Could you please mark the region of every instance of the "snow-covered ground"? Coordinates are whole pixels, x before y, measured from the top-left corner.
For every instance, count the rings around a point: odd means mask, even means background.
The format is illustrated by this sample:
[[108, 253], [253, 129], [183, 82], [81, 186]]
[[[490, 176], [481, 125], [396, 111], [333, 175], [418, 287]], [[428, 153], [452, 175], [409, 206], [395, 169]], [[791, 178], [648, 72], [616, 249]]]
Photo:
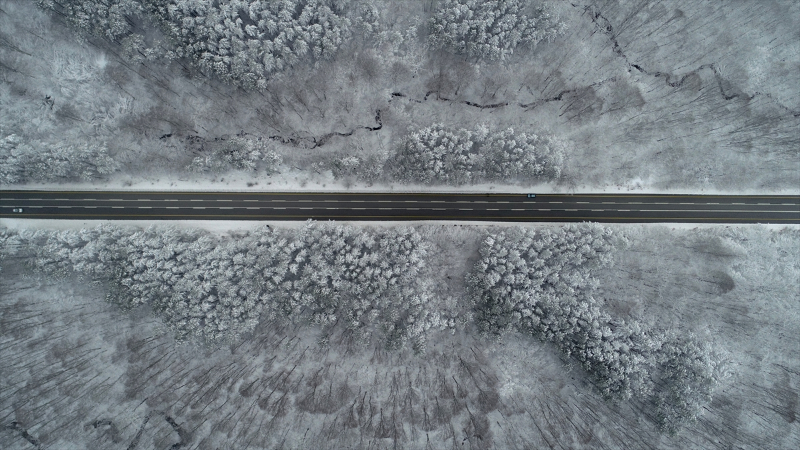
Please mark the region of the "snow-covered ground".
[[347, 183], [334, 179], [328, 171], [327, 177], [322, 175], [309, 176], [307, 172], [289, 171], [284, 173], [261, 178], [246, 172], [235, 172], [214, 176], [203, 176], [195, 174], [181, 174], [174, 177], [167, 176], [154, 178], [115, 177], [106, 182], [98, 183], [84, 182], [64, 183], [29, 183], [22, 185], [6, 185], [3, 189], [36, 190], [93, 190], [116, 191], [120, 190], [145, 191], [225, 191], [248, 192], [430, 192], [481, 193], [554, 193], [558, 194], [581, 193], [681, 194], [708, 195], [800, 195], [800, 184], [795, 187], [769, 191], [753, 188], [726, 190], [707, 188], [664, 189], [655, 187], [638, 179], [619, 186], [595, 187], [588, 185], [576, 186], [574, 190], [549, 183], [533, 186], [487, 184], [473, 184], [461, 186], [397, 184], [390, 185], [377, 183], [370, 185], [357, 182]]
[[[795, 447], [800, 435], [795, 423], [798, 376], [798, 281], [800, 277], [800, 237], [797, 228], [782, 231], [758, 226], [702, 227], [686, 230], [657, 225], [613, 225], [630, 238], [629, 246], [616, 252], [614, 265], [597, 274], [603, 303], [615, 316], [694, 334], [715, 344], [725, 355], [729, 374], [699, 419], [676, 436], [660, 435], [638, 404], [603, 402], [578, 365], [560, 357], [551, 345], [513, 333], [498, 343], [479, 336], [471, 326], [453, 335], [445, 333], [431, 336], [427, 356], [352, 346], [344, 336], [320, 347], [314, 326], [298, 328], [266, 320], [250, 337], [231, 347], [208, 349], [191, 342], [178, 344], [150, 311], [143, 309], [126, 314], [104, 301], [105, 286], [25, 276], [23, 267], [4, 261], [0, 282], [5, 293], [0, 301], [3, 344], [0, 387], [14, 395], [0, 397], [0, 414], [21, 427], [5, 429], [0, 436], [4, 449], [27, 448], [23, 433], [52, 448], [129, 446], [136, 438], [139, 446], [159, 448], [182, 442], [190, 448], [222, 446], [268, 448], [284, 442], [295, 448], [360, 448], [362, 436], [375, 444], [443, 447], [480, 438], [490, 448], [545, 447], [557, 442], [565, 448], [631, 448], [632, 438], [642, 447], [666, 449], [735, 448], [783, 449]], [[463, 275], [471, 268], [482, 231], [474, 227], [424, 225], [422, 233], [436, 245], [426, 260], [433, 282], [444, 283], [438, 291], [464, 301]]]

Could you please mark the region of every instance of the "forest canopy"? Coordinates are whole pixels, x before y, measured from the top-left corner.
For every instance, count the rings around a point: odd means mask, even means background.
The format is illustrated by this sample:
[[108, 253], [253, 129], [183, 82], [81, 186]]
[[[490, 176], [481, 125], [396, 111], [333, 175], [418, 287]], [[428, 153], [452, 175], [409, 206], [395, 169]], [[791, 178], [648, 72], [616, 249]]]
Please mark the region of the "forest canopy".
[[[348, 1], [318, 0], [289, 0], [248, 2], [241, 0], [112, 0], [108, 1], [90, 0], [37, 0], [40, 6], [55, 12], [73, 26], [92, 35], [105, 38], [122, 46], [130, 59], [184, 58], [208, 73], [213, 73], [222, 79], [246, 88], [264, 88], [271, 75], [290, 68], [305, 58], [316, 60], [330, 58], [351, 36], [351, 22], [345, 15], [348, 5]], [[146, 27], [156, 27], [166, 34], [166, 41], [153, 38], [154, 31]], [[142, 21], [146, 21], [145, 28], [132, 25]]]
[[441, 124], [434, 124], [411, 133], [405, 137], [398, 150], [388, 162], [391, 178], [398, 181], [431, 184], [444, 184], [459, 185], [484, 181], [527, 182], [556, 180], [560, 177], [565, 153], [565, 143], [553, 136], [516, 131], [512, 128], [494, 129], [481, 125], [476, 130], [448, 127]]
[[429, 42], [433, 48], [441, 48], [457, 54], [464, 55], [471, 59], [504, 60], [511, 56], [518, 47], [531, 46], [543, 40], [550, 41], [564, 32], [564, 24], [553, 18], [547, 9], [528, 0], [443, 0], [429, 21], [430, 31]]

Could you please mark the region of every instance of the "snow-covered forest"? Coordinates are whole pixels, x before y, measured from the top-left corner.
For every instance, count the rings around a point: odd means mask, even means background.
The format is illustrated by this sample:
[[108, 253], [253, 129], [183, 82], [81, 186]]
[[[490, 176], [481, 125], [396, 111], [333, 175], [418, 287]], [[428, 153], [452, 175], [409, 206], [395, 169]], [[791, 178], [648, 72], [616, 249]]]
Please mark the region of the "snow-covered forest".
[[367, 228], [312, 223], [289, 227], [255, 227], [223, 233], [186, 227], [99, 226], [92, 228], [33, 229], [28, 227], [2, 230], [2, 367], [0, 409], [5, 427], [0, 436], [5, 448], [50, 447], [204, 447], [230, 446], [314, 448], [421, 447], [525, 448], [530, 446], [629, 447], [633, 438], [641, 446], [659, 448], [792, 448], [800, 439], [792, 417], [796, 414], [797, 320], [800, 236], [796, 229], [753, 226], [675, 230], [659, 226], [614, 226], [582, 225], [529, 227], [427, 225]]
[[[32, 169], [26, 157], [7, 158], [5, 174], [35, 173], [2, 177], [2, 183], [42, 184], [58, 181], [108, 186], [147, 186], [165, 178], [189, 187], [216, 183], [257, 189], [274, 188], [361, 189], [452, 184], [563, 191], [577, 188], [596, 190], [639, 189], [666, 190], [779, 191], [796, 189], [798, 158], [797, 124], [800, 116], [795, 25], [800, 17], [796, 3], [748, 1], [723, 6], [678, 0], [657, 3], [593, 2], [586, 4], [524, 0], [473, 1], [303, 0], [260, 2], [192, 0], [41, 0], [34, 2], [3, 0], [1, 22], [0, 138], [23, 154], [27, 148], [48, 149], [71, 162], [69, 170]], [[475, 138], [467, 153], [479, 167], [465, 176], [463, 164], [444, 165], [436, 177], [395, 176], [396, 162], [408, 153], [410, 142], [433, 127], [460, 135], [465, 130]], [[517, 140], [519, 152], [504, 167], [479, 163], [498, 156], [481, 127], [497, 133], [512, 129], [517, 136], [538, 137], [543, 147]], [[532, 177], [527, 169], [540, 163], [539, 149], [551, 147], [558, 143], [552, 172]], [[437, 147], [414, 147], [425, 161], [443, 156]], [[85, 164], [87, 151], [101, 155], [107, 163], [95, 168]], [[257, 154], [240, 140], [257, 143]], [[515, 176], [500, 177], [506, 168]]]

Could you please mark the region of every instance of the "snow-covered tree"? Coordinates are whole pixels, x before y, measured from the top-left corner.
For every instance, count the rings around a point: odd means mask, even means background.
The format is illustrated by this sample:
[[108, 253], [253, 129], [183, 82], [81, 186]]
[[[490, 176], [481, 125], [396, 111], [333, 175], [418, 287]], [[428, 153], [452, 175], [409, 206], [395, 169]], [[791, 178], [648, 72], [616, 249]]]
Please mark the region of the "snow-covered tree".
[[429, 42], [433, 48], [442, 48], [457, 54], [462, 54], [473, 59], [504, 60], [514, 53], [515, 49], [522, 46], [532, 46], [543, 40], [551, 41], [565, 30], [564, 24], [560, 22], [543, 6], [535, 5], [529, 0], [443, 0], [439, 5], [429, 23], [430, 32]]
[[724, 374], [724, 367], [718, 354], [707, 344], [701, 341], [694, 335], [681, 335], [671, 332], [665, 339], [657, 354], [659, 366], [657, 372], [658, 379], [652, 399], [656, 406], [656, 418], [660, 430], [672, 434], [687, 424], [695, 421], [705, 406], [711, 402], [713, 390], [719, 383]]
[[615, 399], [637, 398], [655, 407], [654, 415], [661, 430], [673, 433], [692, 420], [711, 399], [711, 393], [721, 377], [720, 359], [707, 344], [690, 335], [645, 328], [639, 324], [615, 319], [605, 312], [593, 295], [597, 283], [592, 277], [593, 271], [610, 262], [611, 251], [624, 241], [617, 240], [610, 230], [598, 225], [582, 224], [551, 230], [512, 229], [506, 232], [486, 236], [480, 251], [481, 256], [468, 280], [478, 326], [485, 334], [500, 335], [509, 331], [517, 331], [538, 337], [557, 346], [565, 355], [576, 359], [588, 373], [599, 392], [605, 397]]
[[103, 37], [118, 43], [124, 38], [131, 34], [133, 20], [142, 17], [144, 10], [141, 0], [37, 0], [37, 4], [43, 8], [53, 10], [75, 27], [83, 31], [96, 36]]
[[33, 181], [59, 181], [82, 180], [89, 181], [103, 178], [119, 169], [119, 165], [113, 158], [108, 155], [104, 145], [93, 144], [62, 146], [64, 145], [36, 142], [26, 142], [19, 136], [12, 134], [0, 140], [0, 184], [22, 183]]
[[475, 182], [488, 181], [512, 182], [516, 181], [531, 182], [539, 180], [554, 180], [560, 177], [564, 159], [565, 143], [551, 136], [517, 132], [511, 128], [494, 130], [480, 124], [474, 131], [461, 128], [450, 128], [438, 123], [411, 133], [406, 137], [387, 165], [389, 174], [394, 180], [429, 184], [438, 183], [458, 185]]
[[203, 149], [204, 155], [194, 158], [188, 169], [194, 172], [211, 172], [218, 173], [233, 170], [240, 170], [253, 171], [258, 170], [267, 174], [272, 174], [276, 173], [281, 162], [281, 158], [265, 141], [236, 136], [227, 140], [204, 142]]
[[244, 86], [254, 88], [262, 87], [271, 74], [285, 70], [305, 59], [328, 59], [350, 38], [350, 20], [344, 16], [346, 2], [326, 0], [285, 0], [252, 2], [241, 0], [146, 0], [151, 13], [165, 28], [174, 40], [177, 56], [187, 58], [207, 70], [215, 73], [222, 78]]

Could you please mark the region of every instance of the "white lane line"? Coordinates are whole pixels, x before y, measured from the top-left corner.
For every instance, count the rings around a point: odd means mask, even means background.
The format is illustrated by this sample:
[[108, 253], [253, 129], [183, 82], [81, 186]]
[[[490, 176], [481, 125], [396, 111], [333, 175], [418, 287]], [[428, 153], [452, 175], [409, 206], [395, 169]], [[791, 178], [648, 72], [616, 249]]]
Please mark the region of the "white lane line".
[[181, 200], [178, 199], [163, 199], [163, 201], [172, 202], [176, 202]]
[[508, 201], [496, 201], [498, 202], [494, 202], [497, 203], [511, 203]]
[[553, 201], [547, 203], [555, 204], [558, 203], [556, 204], [560, 204], [563, 202], [551, 202]]
[[463, 208], [465, 209], [459, 208], [460, 211], [470, 211], [474, 210], [470, 208], [469, 209]]
[[257, 202], [260, 200], [254, 199], [245, 199], [242, 201], [247, 202]]
[[780, 205], [796, 205], [798, 204], [792, 203], [783, 203]]
[[81, 200], [85, 201], [94, 201], [97, 199], [89, 198], [85, 198]]
[[338, 202], [338, 200], [333, 200], [328, 199], [324, 200], [324, 202]]
[[445, 208], [432, 208], [433, 210], [440, 211], [444, 211], [447, 209]]
[[220, 207], [217, 209], [221, 209], [230, 210], [235, 208], [232, 207]]
[[355, 210], [366, 210], [366, 208], [358, 207], [355, 207], [351, 209]]
[[351, 200], [351, 202], [360, 203], [366, 202], [363, 200]]
[[551, 211], [551, 209], [539, 209], [536, 211]]
[[108, 199], [108, 201], [125, 201], [122, 199]]
[[138, 207], [138, 209], [152, 209], [152, 207], [148, 206], [142, 206]]
[[525, 209], [510, 209], [513, 211], [525, 211]]
[[705, 204], [709, 205], [719, 205], [719, 203], [714, 203], [713, 203], [710, 202]]
[[192, 209], [207, 209], [204, 207], [192, 207]]
[[151, 201], [151, 199], [137, 199], [137, 201]]
[[233, 200], [231, 199], [218, 199], [215, 201], [222, 202], [230, 202]]
[[[273, 207], [272, 209], [280, 210], [284, 210], [288, 208], [282, 207]], [[310, 208], [299, 208], [302, 209], [312, 209]], [[268, 208], [263, 208], [266, 209], [270, 209]]]
[[410, 203], [417, 203], [417, 201], [415, 200], [407, 200], [403, 202]]
[[190, 201], [195, 202], [200, 202], [204, 200], [200, 199], [190, 199]]
[[673, 212], [696, 213], [700, 212], [709, 213], [760, 213], [764, 212], [773, 213], [794, 213], [799, 212], [796, 210], [781, 210], [759, 211], [755, 211], [747, 209], [728, 209], [724, 210], [716, 209], [682, 210], [675, 210], [653, 209], [648, 210], [646, 209], [642, 209], [637, 211], [648, 212]]
[[689, 203], [683, 202], [678, 204], [685, 205], [693, 205], [696, 203]]
[[605, 210], [599, 209], [593, 209], [590, 211], [597, 212], [602, 212]]
[[575, 203], [579, 204], [588, 204], [591, 202], [582, 202], [581, 203], [580, 201]]
[[614, 202], [601, 202], [604, 204], [617, 204]]
[[281, 199], [274, 199], [270, 201], [277, 202], [284, 202], [287, 200]]
[[301, 202], [311, 202], [314, 200], [306, 199], [301, 199], [297, 201]]
[[656, 203], [652, 203], [655, 204], [660, 205], [669, 204], [668, 202], [654, 202]]
[[492, 208], [488, 208], [485, 210], [490, 211], [497, 211], [500, 209]]
[[178, 207], [168, 207], [170, 206], [166, 207], [166, 209], [181, 209]]
[[380, 210], [393, 210], [393, 208], [377, 208]]
[[579, 211], [576, 209], [566, 209], [565, 211], [575, 212]]
[[745, 203], [732, 203], [732, 205], [745, 205]]
[[84, 206], [84, 208], [92, 209], [96, 209], [98, 207], [94, 206]]
[[378, 200], [378, 202], [384, 203], [389, 202], [391, 202], [391, 200]]
[[28, 208], [43, 208], [43, 206], [28, 206]]
[[262, 208], [256, 207], [248, 207], [245, 209], [252, 210], [257, 210]]

